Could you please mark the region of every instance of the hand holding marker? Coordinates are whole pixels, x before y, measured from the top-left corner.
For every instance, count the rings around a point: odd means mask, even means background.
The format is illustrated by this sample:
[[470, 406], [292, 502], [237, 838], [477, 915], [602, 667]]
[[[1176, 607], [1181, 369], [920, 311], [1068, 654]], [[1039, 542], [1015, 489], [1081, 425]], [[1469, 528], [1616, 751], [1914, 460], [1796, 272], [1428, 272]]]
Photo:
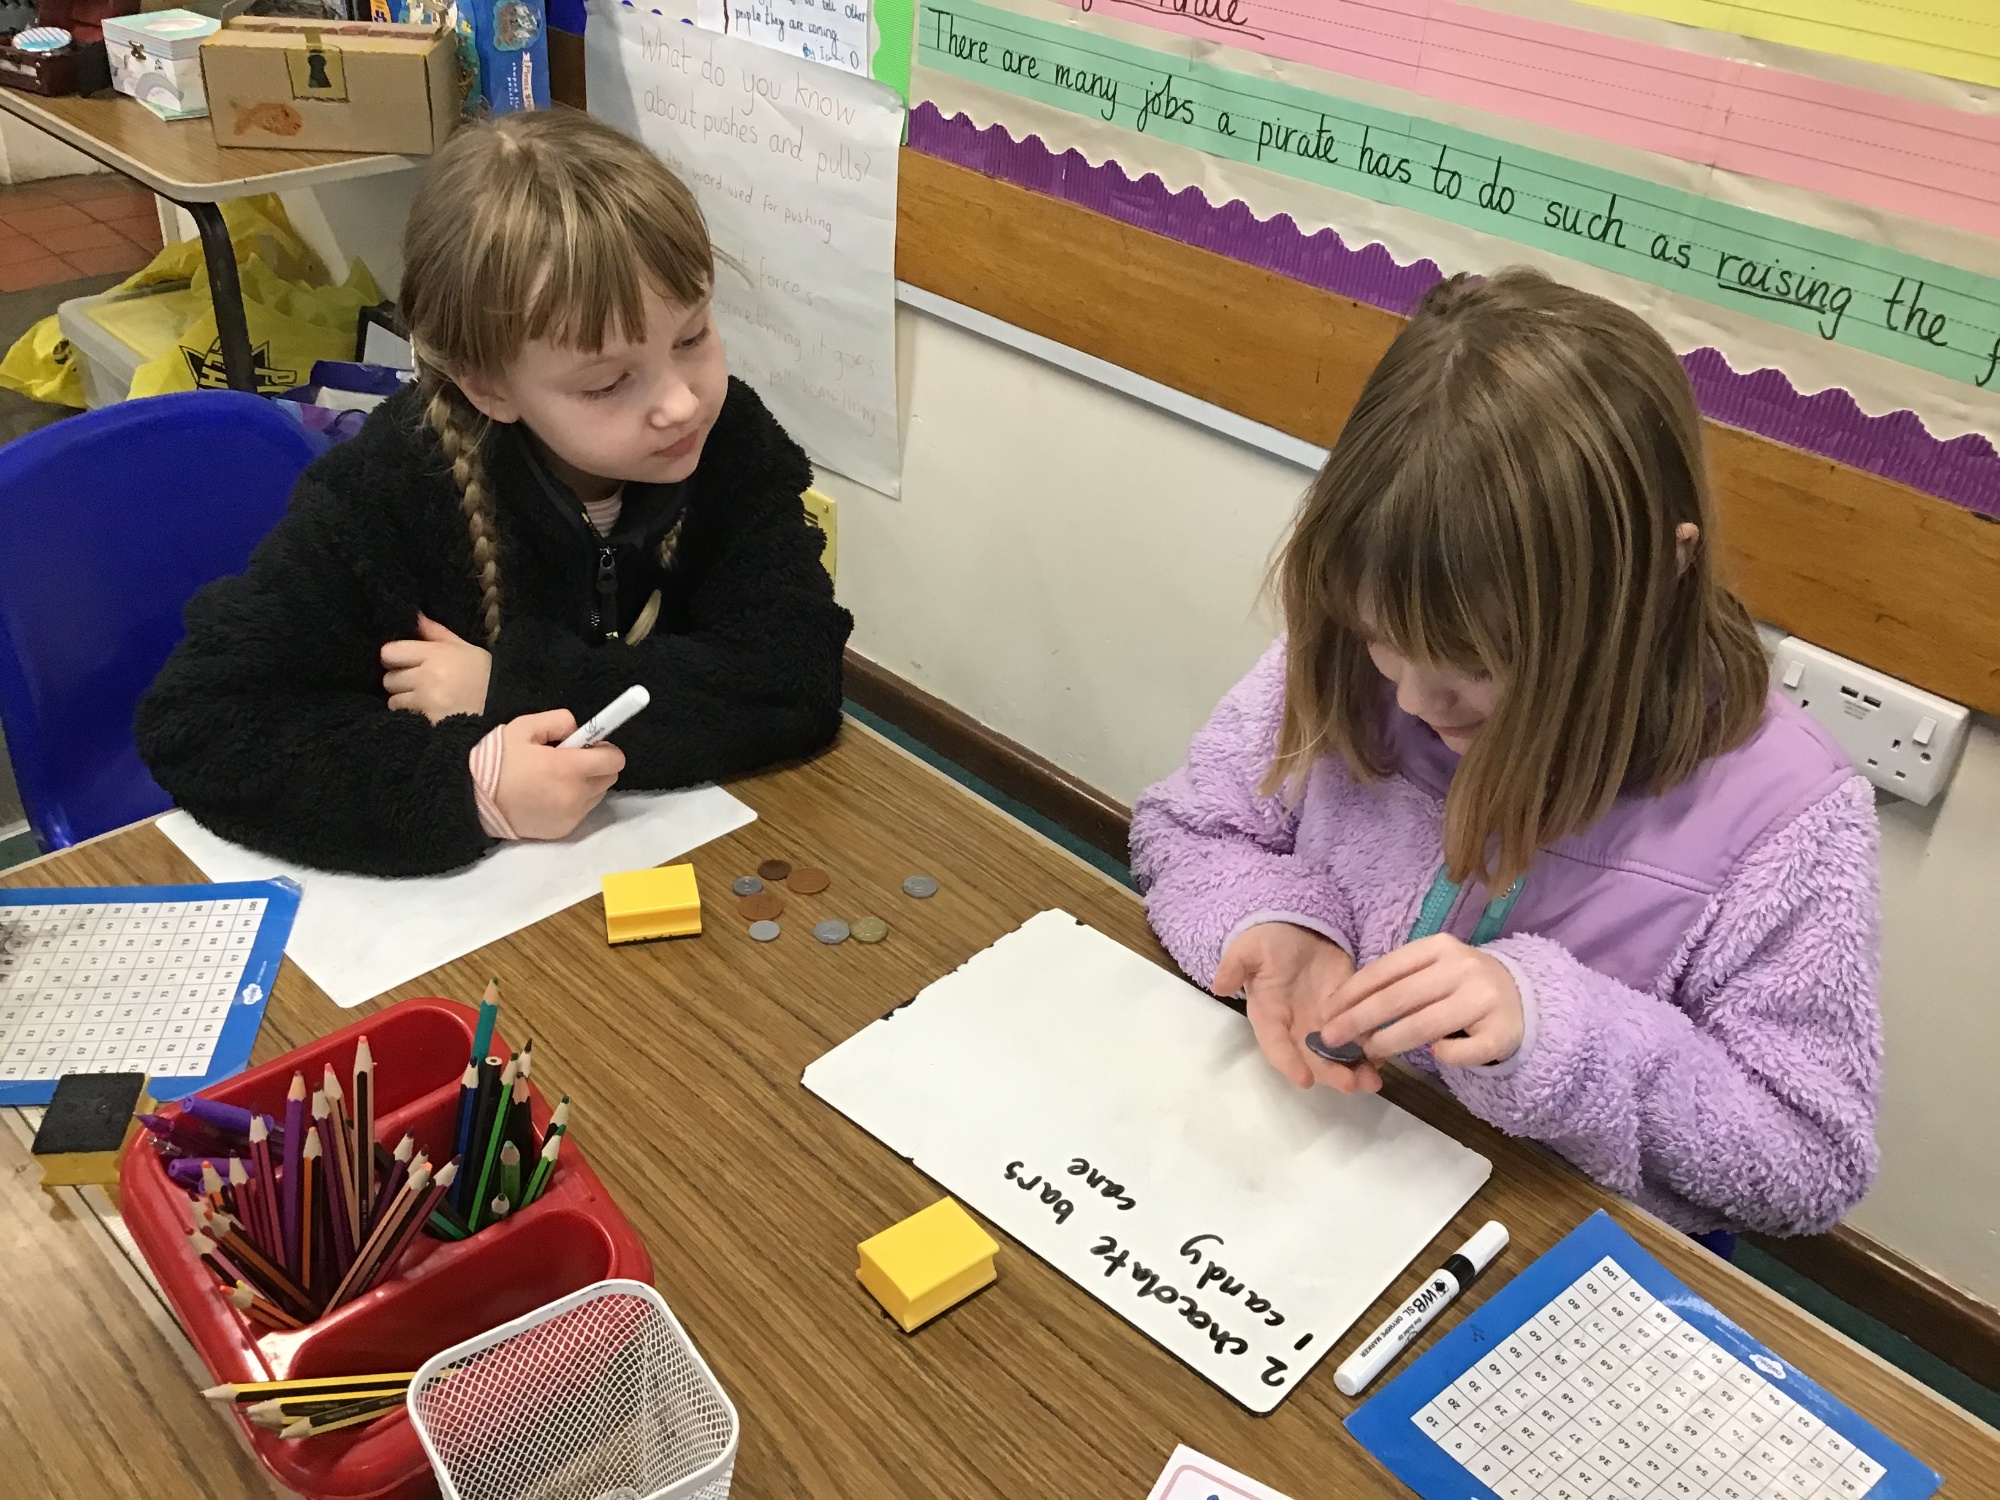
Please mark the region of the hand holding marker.
[[603, 709], [561, 742], [556, 748], [584, 748], [598, 744], [650, 704], [650, 694], [643, 685], [635, 685], [623, 691]]
[[1509, 1236], [1504, 1224], [1490, 1220], [1347, 1358], [1336, 1370], [1335, 1385], [1344, 1395], [1358, 1395], [1507, 1247]]

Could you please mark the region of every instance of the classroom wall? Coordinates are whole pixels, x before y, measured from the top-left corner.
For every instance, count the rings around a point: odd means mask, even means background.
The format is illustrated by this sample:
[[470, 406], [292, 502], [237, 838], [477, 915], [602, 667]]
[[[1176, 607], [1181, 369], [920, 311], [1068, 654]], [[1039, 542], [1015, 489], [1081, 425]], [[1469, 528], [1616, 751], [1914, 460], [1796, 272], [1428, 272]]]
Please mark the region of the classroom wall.
[[[840, 500], [840, 595], [857, 616], [856, 650], [1125, 802], [1177, 764], [1192, 731], [1273, 634], [1257, 596], [1264, 567], [1307, 477], [1305, 471], [925, 315], [902, 309], [898, 329], [904, 439], [903, 499], [893, 501], [829, 474], [819, 482]], [[1890, 800], [1882, 809], [1887, 1076], [1880, 1129], [1884, 1165], [1875, 1189], [1851, 1217], [1857, 1227], [1973, 1295], [2000, 1304], [2000, 1131], [1992, 1058], [2000, 1053], [2000, 925], [1991, 921], [1992, 851], [2000, 842], [2000, 727], [1981, 721], [1948, 796], [1929, 810]]]

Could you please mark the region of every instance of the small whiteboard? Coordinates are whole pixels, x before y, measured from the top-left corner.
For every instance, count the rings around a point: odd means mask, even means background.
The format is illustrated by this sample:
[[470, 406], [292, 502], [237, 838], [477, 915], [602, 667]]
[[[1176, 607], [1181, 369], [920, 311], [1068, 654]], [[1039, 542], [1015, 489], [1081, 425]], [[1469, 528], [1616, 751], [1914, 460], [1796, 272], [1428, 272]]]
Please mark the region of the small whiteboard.
[[1488, 1179], [1490, 1162], [1377, 1096], [1298, 1090], [1268, 1065], [1241, 1015], [1063, 911], [1045, 911], [808, 1067], [804, 1085], [927, 1173], [1253, 1412], [1270, 1412]]

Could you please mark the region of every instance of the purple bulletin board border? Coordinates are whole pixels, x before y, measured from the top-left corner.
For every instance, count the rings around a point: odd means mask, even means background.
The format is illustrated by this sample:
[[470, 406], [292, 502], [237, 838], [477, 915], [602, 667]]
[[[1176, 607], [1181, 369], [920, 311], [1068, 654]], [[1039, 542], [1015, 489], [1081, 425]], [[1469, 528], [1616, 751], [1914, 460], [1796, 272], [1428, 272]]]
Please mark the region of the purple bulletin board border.
[[[928, 101], [910, 113], [908, 142], [914, 149], [1000, 180], [1069, 201], [1125, 223], [1406, 316], [1443, 273], [1429, 258], [1401, 266], [1379, 242], [1353, 249], [1331, 228], [1307, 235], [1287, 214], [1260, 221], [1241, 200], [1213, 205], [1196, 186], [1172, 193], [1154, 173], [1134, 181], [1115, 160], [1096, 167], [1074, 148], [1057, 155], [1034, 134], [1016, 142], [1001, 125], [981, 129], [963, 114], [948, 119]], [[1939, 440], [1910, 409], [1870, 417], [1843, 388], [1804, 395], [1775, 367], [1740, 373], [1713, 347], [1681, 356], [1704, 414], [1716, 421], [1858, 468], [2000, 519], [2000, 453], [1979, 433]]]

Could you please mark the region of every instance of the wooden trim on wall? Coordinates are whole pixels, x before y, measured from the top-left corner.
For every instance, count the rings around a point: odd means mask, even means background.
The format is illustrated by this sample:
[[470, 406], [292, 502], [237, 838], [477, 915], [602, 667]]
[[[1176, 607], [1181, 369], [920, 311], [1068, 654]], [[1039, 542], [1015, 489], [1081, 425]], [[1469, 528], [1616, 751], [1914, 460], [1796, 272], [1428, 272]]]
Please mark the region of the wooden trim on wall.
[[[1321, 446], [1333, 442], [1366, 377], [1404, 321], [1393, 314], [906, 149], [899, 163], [897, 273], [905, 281]], [[1757, 616], [1835, 651], [1985, 712], [2000, 713], [2000, 528], [1966, 509], [1887, 480], [1747, 433], [1708, 424], [1720, 509], [1725, 576]]]
[[1749, 1242], [1838, 1297], [1874, 1317], [1992, 1391], [2000, 1391], [2000, 1310], [1963, 1292], [1860, 1231], [1842, 1224], [1826, 1234], [1789, 1239], [1750, 1235]]
[[[1969, 1296], [1856, 1229], [1843, 1225], [1823, 1235], [1786, 1239], [1746, 1236], [1755, 1246], [1989, 1388], [2000, 1392], [2000, 1310]], [[1119, 861], [1128, 862], [1129, 810], [1107, 794], [1085, 785], [1044, 758], [849, 649], [846, 660], [847, 697]]]

